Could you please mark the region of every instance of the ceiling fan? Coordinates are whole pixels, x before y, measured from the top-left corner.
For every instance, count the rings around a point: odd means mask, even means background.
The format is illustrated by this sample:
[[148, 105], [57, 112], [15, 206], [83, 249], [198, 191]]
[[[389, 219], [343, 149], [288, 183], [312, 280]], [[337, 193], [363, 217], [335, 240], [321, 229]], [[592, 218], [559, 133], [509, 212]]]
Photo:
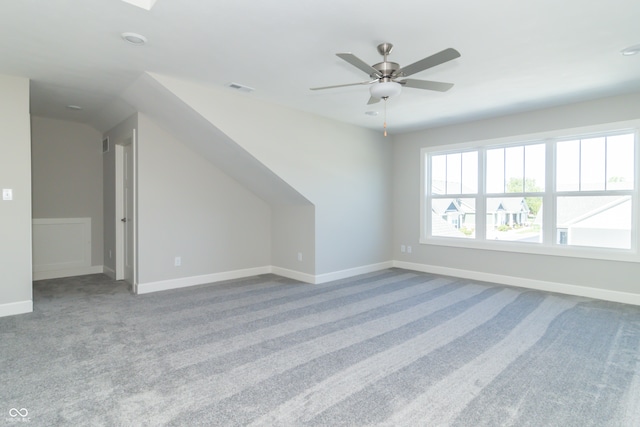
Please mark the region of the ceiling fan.
[[368, 74], [372, 80], [356, 83], [311, 88], [311, 90], [320, 90], [359, 85], [370, 85], [370, 98], [367, 104], [373, 104], [399, 94], [403, 86], [412, 88], [444, 92], [453, 87], [453, 83], [449, 83], [412, 79], [407, 79], [407, 77], [449, 61], [461, 56], [459, 52], [451, 47], [404, 67], [400, 67], [398, 63], [388, 61], [387, 58], [393, 48], [392, 43], [383, 43], [377, 46], [377, 50], [384, 57], [383, 62], [372, 65], [369, 65], [351, 53], [337, 53], [336, 55], [345, 61]]

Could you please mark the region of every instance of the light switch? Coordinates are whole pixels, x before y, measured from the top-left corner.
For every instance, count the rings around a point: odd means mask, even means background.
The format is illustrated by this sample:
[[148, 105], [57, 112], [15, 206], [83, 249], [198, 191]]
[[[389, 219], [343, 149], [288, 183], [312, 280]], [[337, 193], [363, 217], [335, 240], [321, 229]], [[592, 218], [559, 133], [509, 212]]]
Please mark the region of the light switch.
[[12, 189], [3, 189], [2, 192], [2, 196], [4, 201], [14, 200], [13, 199]]

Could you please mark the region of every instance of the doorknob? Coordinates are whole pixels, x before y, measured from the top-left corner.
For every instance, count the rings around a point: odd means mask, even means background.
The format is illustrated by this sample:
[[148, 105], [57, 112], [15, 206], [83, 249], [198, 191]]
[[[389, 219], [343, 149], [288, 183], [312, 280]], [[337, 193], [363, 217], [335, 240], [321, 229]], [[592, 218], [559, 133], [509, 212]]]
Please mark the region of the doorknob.
[[121, 222], [126, 223], [127, 221], [126, 217], [124, 218], [123, 219], [122, 217]]

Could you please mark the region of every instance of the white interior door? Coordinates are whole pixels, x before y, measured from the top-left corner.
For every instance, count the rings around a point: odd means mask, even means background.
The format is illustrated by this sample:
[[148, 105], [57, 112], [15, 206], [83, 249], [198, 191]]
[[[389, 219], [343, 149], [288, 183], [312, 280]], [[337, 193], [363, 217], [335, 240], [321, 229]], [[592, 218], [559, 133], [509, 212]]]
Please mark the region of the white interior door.
[[123, 145], [121, 143], [114, 145], [116, 158], [115, 183], [115, 217], [113, 218], [115, 226], [115, 266], [116, 280], [124, 280], [124, 226], [121, 220], [125, 215], [123, 205], [123, 186], [124, 168], [123, 164], [124, 150]]
[[123, 147], [123, 189], [122, 193], [123, 197], [123, 217], [121, 221], [123, 224], [123, 243], [124, 280], [133, 286], [135, 283], [135, 276], [134, 272], [135, 258], [134, 241], [135, 237], [134, 233], [135, 227], [134, 202], [134, 173], [133, 144], [128, 144]]

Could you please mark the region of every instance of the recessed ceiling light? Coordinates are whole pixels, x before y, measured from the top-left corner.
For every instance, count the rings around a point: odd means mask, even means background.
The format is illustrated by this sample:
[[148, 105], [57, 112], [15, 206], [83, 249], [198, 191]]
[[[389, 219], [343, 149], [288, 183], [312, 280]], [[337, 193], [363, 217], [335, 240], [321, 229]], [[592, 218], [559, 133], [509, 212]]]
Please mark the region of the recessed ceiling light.
[[624, 49], [620, 52], [622, 55], [627, 56], [632, 56], [637, 54], [640, 53], [640, 44], [636, 44], [638, 45], [631, 46]]
[[130, 32], [126, 32], [121, 34], [121, 37], [126, 41], [131, 44], [138, 46], [142, 46], [142, 45], [146, 44], [147, 40], [145, 36], [135, 33]]
[[66, 108], [72, 110], [82, 110], [83, 108], [81, 106], [75, 105], [67, 105]]
[[380, 113], [377, 111], [366, 111], [365, 114], [369, 116], [376, 116]]

